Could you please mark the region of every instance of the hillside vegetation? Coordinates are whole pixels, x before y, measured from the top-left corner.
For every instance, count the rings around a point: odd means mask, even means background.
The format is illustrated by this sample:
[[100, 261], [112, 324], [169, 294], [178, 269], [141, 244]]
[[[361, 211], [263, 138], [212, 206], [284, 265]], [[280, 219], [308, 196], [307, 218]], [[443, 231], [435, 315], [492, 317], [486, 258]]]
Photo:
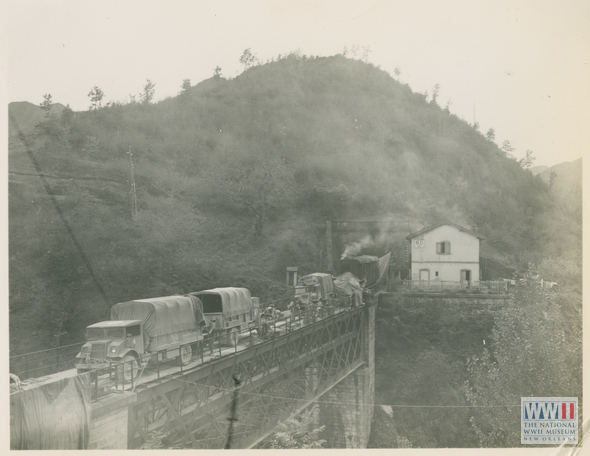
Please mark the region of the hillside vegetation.
[[[352, 218], [419, 220], [429, 224], [445, 221], [476, 227], [485, 238], [482, 255], [515, 269], [550, 256], [561, 256], [580, 261], [581, 209], [561, 206], [547, 185], [472, 126], [372, 65], [340, 56], [317, 58], [292, 54], [277, 61], [251, 67], [230, 81], [218, 75], [157, 104], [146, 102], [114, 103], [84, 112], [73, 112], [68, 108], [46, 114], [33, 132], [25, 106], [10, 105], [10, 310], [11, 354], [82, 340], [84, 326], [108, 316], [109, 306], [125, 300], [165, 295], [221, 286], [245, 286], [264, 299], [284, 294], [285, 267], [297, 265], [304, 274], [326, 268], [325, 221]], [[137, 211], [132, 211], [128, 151], [132, 152]], [[393, 233], [388, 248], [400, 248], [406, 232]], [[29, 149], [14, 133], [19, 125]]]
[[[375, 351], [375, 403], [391, 406], [394, 431], [374, 419], [369, 447], [412, 447], [416, 448], [477, 447], [513, 448], [520, 446], [520, 397], [577, 397], [582, 401], [582, 298], [581, 271], [573, 262], [561, 260], [544, 260], [534, 273], [526, 272], [510, 292], [512, 298], [505, 305], [489, 304], [482, 307], [460, 300], [453, 304], [412, 302], [400, 294], [383, 295], [377, 311]], [[553, 276], [560, 285], [549, 288], [540, 286], [539, 277]], [[583, 426], [580, 417], [577, 426]]]

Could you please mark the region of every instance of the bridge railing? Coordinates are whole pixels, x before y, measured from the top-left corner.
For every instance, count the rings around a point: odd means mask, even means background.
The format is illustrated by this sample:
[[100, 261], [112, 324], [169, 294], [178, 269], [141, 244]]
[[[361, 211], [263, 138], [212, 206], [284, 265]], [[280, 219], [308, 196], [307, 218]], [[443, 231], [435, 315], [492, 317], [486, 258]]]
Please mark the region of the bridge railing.
[[451, 292], [482, 293], [506, 293], [508, 289], [508, 282], [503, 280], [495, 281], [475, 281], [471, 282], [432, 280], [404, 280], [402, 283], [403, 288], [413, 291], [428, 292], [442, 292], [446, 293]]
[[[241, 345], [251, 346], [275, 338], [319, 321], [351, 308], [351, 299], [343, 297], [331, 301], [332, 305], [318, 306], [308, 306], [308, 310], [291, 313], [286, 310], [281, 317], [273, 319], [261, 319], [247, 329], [235, 332], [218, 330], [195, 343], [184, 344], [177, 348], [166, 349], [142, 356], [138, 361], [118, 362], [109, 363], [108, 367], [94, 371], [92, 377], [92, 400], [97, 400], [106, 395], [110, 394], [111, 390], [134, 390], [137, 383], [144, 370], [154, 374], [158, 380], [170, 373], [172, 354], [180, 353], [184, 347], [191, 346], [192, 356], [191, 362], [186, 366], [179, 362], [175, 372], [183, 373], [187, 369], [193, 369], [199, 366], [237, 353]], [[105, 382], [105, 377], [111, 381]], [[198, 364], [194, 365], [195, 360]]]
[[[171, 360], [178, 357], [184, 347], [191, 347], [192, 356], [189, 368], [195, 369], [194, 361], [203, 364], [236, 353], [242, 345], [251, 346], [288, 333], [352, 308], [351, 297], [342, 296], [333, 299], [324, 305], [310, 304], [304, 310], [296, 309], [281, 311], [280, 316], [273, 318], [266, 314], [261, 315], [244, 330], [217, 330], [205, 335], [203, 339], [198, 342], [143, 355], [140, 359], [124, 362], [109, 362], [108, 366], [90, 372], [91, 380], [91, 395], [93, 402], [116, 390], [134, 390], [140, 377], [146, 369], [158, 378], [170, 374]], [[75, 368], [77, 361], [76, 357], [84, 342], [10, 357], [10, 372], [18, 376], [21, 381], [33, 378], [38, 378]], [[282, 300], [272, 302], [274, 308], [287, 308], [288, 303], [292, 301], [294, 297], [289, 297]], [[176, 372], [182, 373], [187, 367], [178, 361]]]
[[10, 372], [18, 376], [21, 380], [25, 380], [29, 378], [38, 378], [52, 374], [75, 367], [76, 361], [75, 357], [80, 351], [83, 342], [82, 342], [20, 355], [11, 356], [9, 359]]

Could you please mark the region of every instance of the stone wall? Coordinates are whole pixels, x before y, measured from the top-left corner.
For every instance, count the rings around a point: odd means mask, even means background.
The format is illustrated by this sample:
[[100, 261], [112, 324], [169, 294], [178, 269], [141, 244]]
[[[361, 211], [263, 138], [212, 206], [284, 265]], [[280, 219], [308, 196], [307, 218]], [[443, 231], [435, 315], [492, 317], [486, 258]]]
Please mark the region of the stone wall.
[[382, 293], [378, 296], [379, 308], [382, 309], [392, 308], [398, 305], [418, 305], [423, 306], [436, 305], [448, 307], [460, 306], [464, 310], [470, 307], [474, 309], [481, 310], [508, 306], [511, 296], [504, 294], [473, 294], [451, 293]]
[[127, 449], [128, 445], [128, 438], [127, 434], [128, 424], [128, 406], [136, 401], [136, 393], [124, 392], [126, 393], [115, 394], [102, 399], [92, 404], [92, 409], [90, 431], [90, 436], [88, 449]]

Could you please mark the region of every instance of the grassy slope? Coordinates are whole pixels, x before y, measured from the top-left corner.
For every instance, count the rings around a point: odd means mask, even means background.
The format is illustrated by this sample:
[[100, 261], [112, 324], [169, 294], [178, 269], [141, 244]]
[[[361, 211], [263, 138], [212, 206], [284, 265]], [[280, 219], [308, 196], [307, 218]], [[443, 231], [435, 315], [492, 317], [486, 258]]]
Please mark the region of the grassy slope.
[[[80, 340], [84, 326], [108, 315], [109, 305], [128, 299], [185, 292], [216, 286], [246, 286], [264, 299], [283, 293], [285, 266], [299, 266], [302, 273], [319, 270], [321, 249], [325, 252], [324, 220], [368, 217], [435, 222], [446, 220], [461, 224], [477, 224], [486, 241], [488, 255], [514, 266], [544, 253], [537, 247], [546, 245], [544, 219], [549, 217], [546, 185], [503, 155], [496, 146], [462, 121], [372, 66], [339, 56], [327, 58], [292, 57], [252, 68], [233, 80], [209, 79], [174, 98], [152, 105], [113, 105], [94, 112], [74, 113], [71, 118], [58, 120], [50, 136], [31, 138], [32, 147], [62, 212], [95, 272], [93, 279], [18, 140], [11, 140], [10, 178], [10, 324], [12, 353], [47, 347], [55, 342], [55, 334], [63, 331], [62, 342]], [[271, 201], [263, 237], [253, 236], [253, 214], [245, 205], [230, 201], [215, 173], [223, 164], [221, 157], [248, 165], [262, 164], [265, 157], [280, 157], [291, 178], [282, 198]], [[134, 157], [139, 214], [133, 221], [129, 215], [128, 152], [130, 146]], [[96, 281], [105, 289], [106, 301], [99, 294]], [[390, 234], [402, 239], [407, 232]]]

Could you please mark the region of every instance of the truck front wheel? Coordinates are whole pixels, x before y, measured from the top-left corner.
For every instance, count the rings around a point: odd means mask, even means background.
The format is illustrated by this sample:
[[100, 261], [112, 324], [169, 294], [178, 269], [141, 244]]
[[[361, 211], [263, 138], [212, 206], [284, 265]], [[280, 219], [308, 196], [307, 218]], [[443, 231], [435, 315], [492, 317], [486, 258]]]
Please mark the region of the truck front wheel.
[[192, 349], [190, 345], [187, 345], [180, 348], [180, 362], [183, 366], [188, 364], [191, 361], [192, 357]]
[[127, 355], [121, 360], [121, 364], [116, 366], [117, 378], [117, 383], [123, 385], [126, 383], [130, 383], [133, 377], [134, 382], [137, 378], [138, 366], [136, 359], [131, 355]]

